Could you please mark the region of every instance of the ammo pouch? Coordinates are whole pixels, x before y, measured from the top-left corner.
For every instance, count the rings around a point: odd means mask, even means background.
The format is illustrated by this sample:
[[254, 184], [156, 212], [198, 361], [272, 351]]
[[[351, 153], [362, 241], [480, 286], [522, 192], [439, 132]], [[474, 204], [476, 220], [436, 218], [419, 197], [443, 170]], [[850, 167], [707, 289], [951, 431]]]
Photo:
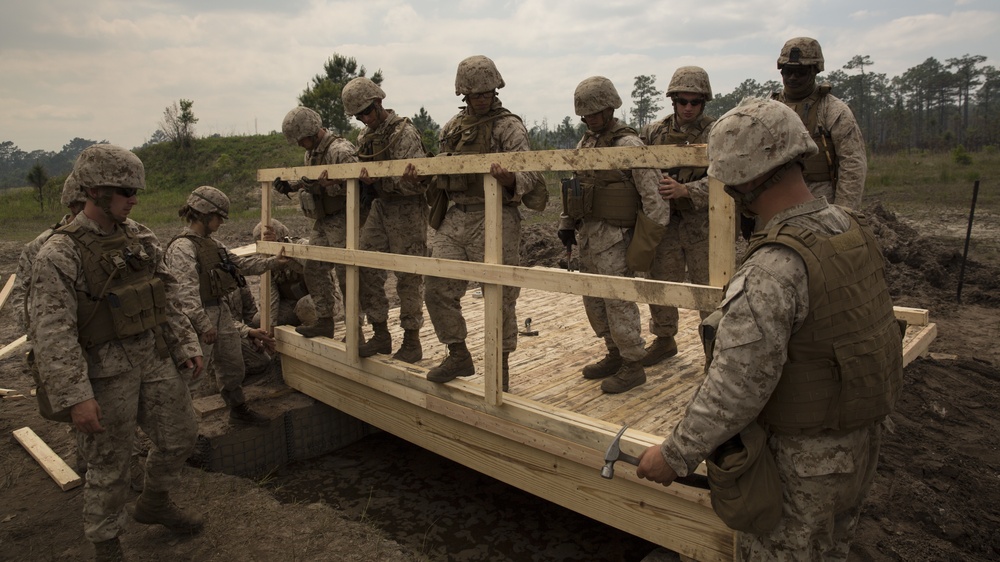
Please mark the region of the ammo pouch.
[[644, 212], [638, 211], [636, 219], [636, 223], [633, 236], [626, 251], [626, 264], [631, 271], [645, 272], [650, 270], [659, 244], [666, 232], [667, 227], [660, 224], [647, 217]]
[[44, 418], [53, 421], [67, 423], [72, 423], [72, 420], [69, 408], [60, 410], [56, 410], [52, 405], [44, 385], [41, 380], [37, 365], [34, 359], [34, 352], [31, 351], [26, 354], [25, 359], [26, 366], [31, 375], [36, 387], [36, 396], [40, 415]]
[[563, 214], [574, 220], [578, 220], [590, 215], [592, 213], [594, 189], [593, 185], [581, 185], [579, 178], [575, 177], [562, 179], [561, 194], [562, 192]]
[[227, 271], [221, 263], [208, 271], [209, 295], [213, 298], [217, 299], [246, 284], [245, 280], [231, 264], [233, 271]]
[[[310, 187], [300, 190], [300, 207], [306, 217], [314, 220], [319, 219], [342, 212], [346, 209], [346, 197], [342, 195], [340, 196], [330, 196], [323, 193], [323, 188], [317, 185], [314, 187]], [[320, 191], [320, 193], [313, 193], [314, 190]]]
[[435, 230], [439, 229], [445, 218], [447, 212], [449, 201], [447, 191], [433, 186], [428, 189], [428, 202], [430, 209], [428, 220], [428, 224]]
[[713, 510], [726, 525], [735, 530], [758, 535], [766, 534], [775, 528], [782, 516], [782, 487], [775, 460], [767, 445], [767, 435], [762, 427], [755, 421], [724, 443], [706, 459]]
[[167, 321], [166, 316], [167, 299], [162, 279], [154, 277], [145, 283], [125, 285], [108, 294], [102, 299], [95, 301], [85, 294], [78, 293], [80, 317], [88, 319], [79, 327], [79, 341], [85, 350], [112, 340], [120, 340], [141, 334]]

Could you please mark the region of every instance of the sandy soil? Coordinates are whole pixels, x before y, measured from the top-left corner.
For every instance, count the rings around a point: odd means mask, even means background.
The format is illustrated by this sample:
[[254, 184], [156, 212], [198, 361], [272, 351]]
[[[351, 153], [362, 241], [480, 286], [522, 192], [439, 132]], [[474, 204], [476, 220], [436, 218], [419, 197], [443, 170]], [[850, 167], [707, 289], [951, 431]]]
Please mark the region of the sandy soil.
[[[382, 434], [316, 461], [293, 466], [267, 478], [251, 480], [187, 469], [186, 487], [176, 495], [180, 503], [206, 513], [209, 522], [203, 535], [184, 539], [130, 522], [123, 541], [131, 560], [234, 560], [640, 560], [654, 545], [574, 515]], [[930, 357], [917, 360], [905, 372], [906, 389], [893, 417], [895, 431], [886, 436], [878, 474], [852, 549], [852, 560], [994, 560], [1000, 557], [1000, 440], [995, 405], [1000, 397], [1000, 291], [1000, 262], [978, 262], [974, 250], [965, 269], [961, 306], [956, 301], [964, 230], [948, 233], [943, 222], [954, 223], [958, 218], [901, 218], [878, 204], [866, 209], [887, 256], [890, 282], [897, 305], [927, 308], [940, 329]], [[74, 447], [65, 427], [39, 418], [31, 398], [0, 402], [0, 545], [0, 560], [87, 560], [92, 551], [80, 528], [81, 488], [63, 493], [11, 437], [12, 430], [29, 425], [61, 456], [72, 460]], [[563, 255], [551, 224], [526, 226], [523, 243], [524, 264], [555, 266]], [[0, 387], [29, 392], [30, 381], [16, 357], [0, 361]], [[249, 242], [253, 220], [227, 224], [220, 237], [232, 247]], [[0, 241], [0, 272], [5, 280], [14, 271], [22, 244]], [[977, 242], [996, 248], [1000, 226], [995, 214], [974, 232]], [[0, 310], [0, 345], [17, 339], [10, 309]], [[413, 524], [432, 505], [438, 506], [440, 519], [430, 528]], [[464, 521], [459, 538], [442, 530], [446, 521]], [[304, 234], [308, 226], [302, 218], [290, 217], [288, 226]], [[157, 230], [163, 243], [180, 229]]]

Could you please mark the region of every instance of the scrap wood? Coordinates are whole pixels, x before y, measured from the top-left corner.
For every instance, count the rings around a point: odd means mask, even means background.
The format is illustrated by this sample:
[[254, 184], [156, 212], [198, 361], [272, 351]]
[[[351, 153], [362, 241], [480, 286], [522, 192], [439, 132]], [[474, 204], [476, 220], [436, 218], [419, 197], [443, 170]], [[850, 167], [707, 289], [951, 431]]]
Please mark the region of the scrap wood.
[[13, 354], [20, 346], [26, 342], [27, 336], [23, 334], [21, 337], [0, 349], [0, 360], [5, 359], [9, 355]]
[[16, 278], [16, 274], [11, 274], [8, 279], [4, 286], [0, 292], [0, 307], [1, 309], [6, 302], [13, 289], [14, 283]]
[[79, 486], [83, 483], [81, 477], [71, 468], [29, 427], [24, 427], [12, 432], [15, 438], [42, 467], [64, 492]]

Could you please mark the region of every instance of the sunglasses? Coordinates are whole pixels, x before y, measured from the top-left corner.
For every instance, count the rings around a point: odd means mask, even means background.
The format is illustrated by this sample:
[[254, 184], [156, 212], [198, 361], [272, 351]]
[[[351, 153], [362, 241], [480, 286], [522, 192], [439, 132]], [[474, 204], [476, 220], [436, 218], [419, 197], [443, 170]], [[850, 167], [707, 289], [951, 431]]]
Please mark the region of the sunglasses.
[[691, 105], [695, 107], [702, 105], [706, 101], [703, 99], [697, 99], [689, 100], [682, 98], [673, 98], [673, 102], [681, 106], [686, 106]]
[[782, 76], [789, 77], [803, 77], [809, 75], [811, 71], [811, 67], [807, 66], [790, 66], [786, 65], [782, 67], [780, 72]]
[[375, 104], [374, 102], [359, 113], [355, 114], [355, 118], [360, 119], [365, 116], [369, 115], [375, 108]]
[[138, 188], [131, 188], [117, 187], [114, 191], [121, 196], [126, 198], [130, 198], [136, 196], [138, 192]]
[[469, 93], [467, 97], [471, 100], [482, 99], [486, 99], [491, 97], [496, 93], [492, 91], [487, 92], [477, 93], [470, 94]]

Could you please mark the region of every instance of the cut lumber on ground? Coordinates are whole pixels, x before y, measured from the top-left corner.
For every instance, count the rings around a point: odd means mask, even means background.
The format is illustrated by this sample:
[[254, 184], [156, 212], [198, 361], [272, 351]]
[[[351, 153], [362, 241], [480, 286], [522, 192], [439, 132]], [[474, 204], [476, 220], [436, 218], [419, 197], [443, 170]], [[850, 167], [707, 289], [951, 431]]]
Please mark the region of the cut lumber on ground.
[[63, 492], [79, 486], [83, 483], [81, 477], [71, 468], [29, 427], [24, 427], [12, 432], [15, 438], [42, 467], [46, 472], [56, 483]]

